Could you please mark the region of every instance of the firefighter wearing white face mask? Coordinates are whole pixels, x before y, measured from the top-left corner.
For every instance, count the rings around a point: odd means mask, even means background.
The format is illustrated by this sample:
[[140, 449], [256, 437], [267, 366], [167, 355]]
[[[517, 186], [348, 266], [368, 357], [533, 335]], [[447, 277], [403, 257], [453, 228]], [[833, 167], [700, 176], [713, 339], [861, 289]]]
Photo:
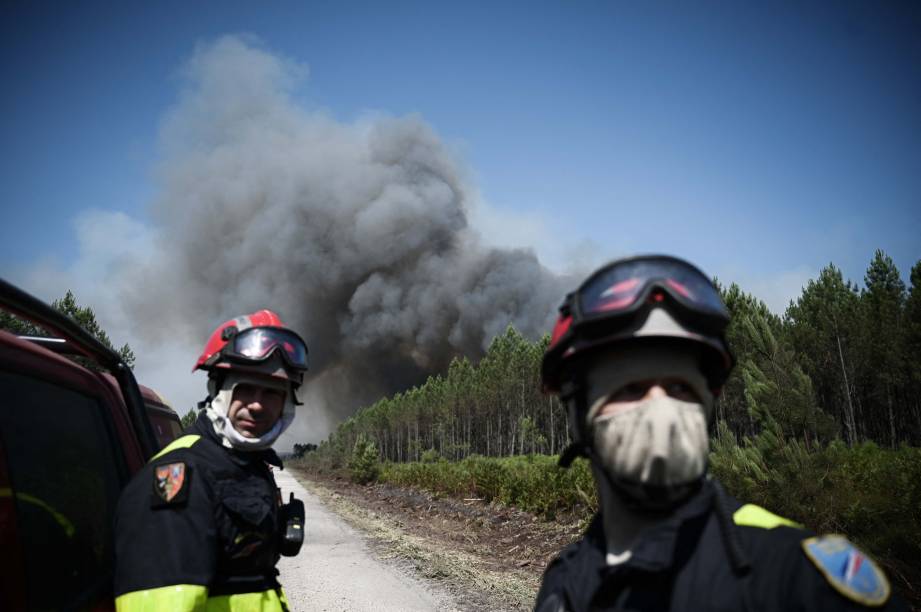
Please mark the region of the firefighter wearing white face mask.
[[574, 443], [560, 459], [565, 467], [580, 454], [590, 460], [601, 508], [582, 540], [565, 549], [546, 569], [535, 607], [538, 612], [597, 610], [807, 610], [906, 609], [892, 594], [886, 577], [872, 561], [841, 536], [816, 537], [797, 524], [757, 506], [736, 501], [707, 475], [708, 429], [713, 420], [714, 403], [734, 363], [724, 336], [730, 317], [715, 287], [703, 273], [685, 261], [665, 256], [644, 256], [613, 262], [594, 273], [565, 299], [541, 368], [545, 390], [559, 394], [566, 405]]
[[197, 420], [178, 438], [151, 459], [149, 465], [134, 476], [121, 495], [116, 517], [116, 567], [114, 585], [118, 612], [215, 610], [280, 611], [289, 609], [275, 567], [280, 555], [292, 556], [298, 553], [303, 537], [303, 503], [294, 499], [283, 505], [269, 465], [283, 466], [271, 447], [293, 420], [297, 398], [296, 394], [307, 368], [307, 344], [272, 311], [264, 310], [227, 321], [213, 332], [194, 368], [208, 371], [208, 397]]

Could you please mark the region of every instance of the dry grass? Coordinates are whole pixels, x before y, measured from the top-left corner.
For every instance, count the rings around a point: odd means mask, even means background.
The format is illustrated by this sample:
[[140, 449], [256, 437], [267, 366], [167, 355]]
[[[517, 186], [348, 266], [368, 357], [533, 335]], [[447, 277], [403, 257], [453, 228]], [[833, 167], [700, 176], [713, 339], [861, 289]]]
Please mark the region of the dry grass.
[[514, 570], [498, 571], [487, 568], [483, 558], [450, 548], [435, 539], [408, 533], [391, 517], [361, 507], [345, 497], [316, 482], [297, 474], [301, 484], [350, 525], [369, 535], [381, 557], [400, 559], [410, 563], [422, 577], [439, 582], [453, 591], [461, 593], [474, 610], [526, 610], [532, 607], [539, 584], [532, 573]]

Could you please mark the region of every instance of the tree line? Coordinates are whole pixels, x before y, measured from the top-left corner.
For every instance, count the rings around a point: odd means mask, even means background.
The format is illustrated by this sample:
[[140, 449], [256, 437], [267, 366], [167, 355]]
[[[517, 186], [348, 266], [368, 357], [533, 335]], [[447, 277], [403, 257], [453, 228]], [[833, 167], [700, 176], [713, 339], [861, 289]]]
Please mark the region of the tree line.
[[[910, 272], [910, 285], [907, 289], [891, 257], [878, 250], [865, 273], [863, 288], [844, 278], [839, 268], [830, 263], [778, 317], [764, 303], [734, 284], [719, 288], [733, 319], [726, 334], [738, 362], [717, 403], [717, 437], [725, 434], [739, 440], [759, 435], [767, 426], [785, 439], [795, 439], [807, 450], [839, 438], [849, 446], [868, 440], [887, 447], [921, 443], [921, 260]], [[478, 364], [464, 357], [455, 358], [446, 372], [432, 376], [423, 384], [367, 406], [341, 424], [320, 447], [320, 453], [344, 458], [353, 448], [359, 436], [374, 443], [382, 460], [395, 462], [422, 461], [424, 452], [457, 461], [471, 455], [496, 456], [560, 452], [570, 443], [565, 411], [558, 399], [541, 393], [538, 367], [550, 336], [531, 342], [511, 327], [494, 339]]]
[[[107, 334], [98, 323], [94, 312], [92, 308], [79, 305], [72, 291], [67, 290], [63, 297], [52, 302], [51, 307], [70, 318], [93, 336], [108, 348], [116, 352], [129, 367], [133, 369], [136, 359], [135, 354], [127, 343], [118, 348], [113, 345]], [[45, 329], [0, 309], [0, 329], [16, 335], [38, 337], [48, 337], [49, 333]], [[75, 361], [91, 369], [98, 367], [90, 361], [79, 357], [69, 356]]]

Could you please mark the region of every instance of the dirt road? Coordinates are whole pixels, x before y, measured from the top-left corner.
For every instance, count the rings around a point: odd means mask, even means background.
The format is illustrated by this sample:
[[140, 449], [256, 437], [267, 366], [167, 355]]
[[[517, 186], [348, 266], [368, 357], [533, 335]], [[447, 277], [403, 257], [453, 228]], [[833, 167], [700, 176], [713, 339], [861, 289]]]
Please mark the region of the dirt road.
[[459, 608], [448, 593], [440, 592], [416, 579], [395, 564], [377, 559], [368, 548], [361, 535], [324, 507], [317, 498], [302, 487], [289, 472], [284, 470], [274, 472], [285, 501], [291, 492], [305, 503], [306, 517], [306, 535], [304, 545], [297, 557], [289, 558], [283, 557], [279, 563], [280, 579], [293, 610], [340, 611], [407, 611], [453, 610]]

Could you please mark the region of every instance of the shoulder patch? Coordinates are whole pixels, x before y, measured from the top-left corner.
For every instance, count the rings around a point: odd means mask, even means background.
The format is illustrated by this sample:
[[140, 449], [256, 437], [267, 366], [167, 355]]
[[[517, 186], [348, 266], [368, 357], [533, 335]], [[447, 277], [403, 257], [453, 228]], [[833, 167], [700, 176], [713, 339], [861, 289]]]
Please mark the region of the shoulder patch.
[[839, 535], [826, 535], [804, 539], [801, 545], [806, 555], [819, 570], [834, 589], [847, 598], [867, 606], [882, 606], [889, 598], [892, 591], [884, 573], [868, 556], [863, 553], [844, 537]]
[[180, 505], [187, 500], [191, 473], [191, 469], [189, 465], [183, 462], [176, 462], [154, 466], [154, 481], [152, 507], [156, 508], [160, 507]]

